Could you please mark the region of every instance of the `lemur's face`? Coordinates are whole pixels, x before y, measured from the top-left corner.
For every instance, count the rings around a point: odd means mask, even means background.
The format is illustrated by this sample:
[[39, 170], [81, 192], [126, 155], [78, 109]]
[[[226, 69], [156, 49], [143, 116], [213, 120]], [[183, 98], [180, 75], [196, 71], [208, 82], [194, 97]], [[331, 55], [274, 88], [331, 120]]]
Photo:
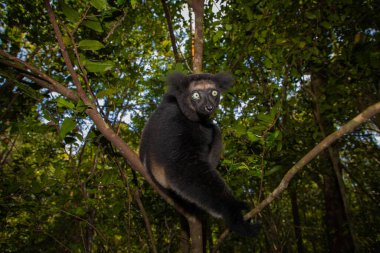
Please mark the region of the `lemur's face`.
[[190, 104], [192, 108], [191, 109], [195, 111], [198, 115], [205, 116], [209, 116], [214, 113], [217, 108], [219, 104], [220, 98], [220, 92], [215, 83], [209, 80], [201, 80], [197, 81], [190, 82], [189, 89], [189, 98], [191, 102]]

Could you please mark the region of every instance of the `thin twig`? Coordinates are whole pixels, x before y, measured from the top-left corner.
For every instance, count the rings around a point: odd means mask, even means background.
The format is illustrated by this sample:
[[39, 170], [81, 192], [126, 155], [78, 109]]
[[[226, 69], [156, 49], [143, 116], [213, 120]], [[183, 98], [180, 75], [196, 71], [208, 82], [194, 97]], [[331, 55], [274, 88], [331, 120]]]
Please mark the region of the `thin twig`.
[[[148, 235], [149, 240], [149, 244], [153, 253], [157, 253], [158, 251], [157, 250], [156, 243], [153, 236], [151, 223], [150, 222], [147, 213], [143, 204], [141, 200], [141, 194], [140, 189], [135, 189], [137, 190], [132, 190], [134, 198], [139, 208], [144, 221], [145, 225]], [[127, 177], [120, 164], [117, 159], [113, 159], [111, 155], [111, 160], [115, 163], [119, 171], [121, 178], [128, 193], [129, 195], [131, 187], [129, 186]], [[114, 152], [113, 150], [112, 148], [112, 152]]]
[[57, 238], [53, 235], [47, 232], [40, 227], [39, 227], [35, 230], [38, 232], [40, 232], [48, 236], [49, 237], [50, 237], [63, 248], [65, 249], [65, 252], [73, 252], [72, 250]]
[[115, 23], [111, 28], [109, 32], [103, 40], [104, 44], [110, 37], [115, 31], [117, 27], [119, 27], [122, 23], [126, 17], [127, 16], [127, 12], [125, 10], [124, 13], [122, 17], [118, 19], [119, 20], [115, 22]]
[[91, 7], [91, 6], [89, 3], [85, 11], [81, 17], [81, 19], [77, 22], [75, 27], [72, 32], [72, 34], [75, 34], [76, 32], [79, 28], [83, 21], [87, 18], [87, 14], [89, 10]]
[[[12, 152], [14, 147], [15, 147], [16, 142], [19, 136], [20, 135], [16, 135], [14, 139], [13, 140], [12, 142], [11, 140], [11, 144], [10, 146], [6, 147], [5, 151], [1, 154], [0, 159], [0, 170], [6, 163], [7, 159]], [[7, 148], [9, 147], [9, 149]]]
[[138, 189], [134, 191], [134, 197], [140, 210], [142, 216], [145, 224], [149, 239], [151, 248], [153, 253], [157, 253], [158, 252], [157, 250], [155, 241], [152, 233], [152, 229], [148, 216], [146, 212], [143, 204], [141, 200], [140, 195], [141, 195], [139, 189]]
[[81, 218], [81, 217], [66, 211], [62, 209], [61, 208], [60, 212], [68, 215], [73, 217], [86, 223], [95, 230], [97, 234], [98, 234], [105, 245], [107, 245], [107, 241], [105, 235], [92, 224], [92, 223], [85, 219]]
[[167, 22], [168, 30], [171, 42], [174, 55], [176, 63], [179, 63], [181, 60], [180, 56], [177, 49], [176, 42], [176, 41], [172, 24], [172, 21], [169, 9], [167, 5], [165, 0], [161, 0], [165, 16]]

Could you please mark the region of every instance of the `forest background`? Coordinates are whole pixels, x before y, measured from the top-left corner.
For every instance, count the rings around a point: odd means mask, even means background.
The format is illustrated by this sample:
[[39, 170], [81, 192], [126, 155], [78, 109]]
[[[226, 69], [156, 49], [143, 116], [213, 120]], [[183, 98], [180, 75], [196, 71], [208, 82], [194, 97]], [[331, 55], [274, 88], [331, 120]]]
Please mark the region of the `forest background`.
[[[32, 1], [0, 0], [0, 248], [2, 252], [179, 252], [182, 248], [183, 235], [177, 212], [156, 193], [132, 158], [138, 149], [142, 128], [166, 90], [165, 75], [174, 70], [191, 73], [193, 61], [192, 54], [193, 14], [186, 1], [93, 0], [75, 1]], [[330, 134], [336, 131], [369, 106], [378, 104], [380, 100], [380, 1], [329, 0], [269, 1], [205, 1], [203, 41], [203, 72], [230, 71], [235, 77], [235, 84], [224, 96], [216, 118], [223, 132], [224, 148], [219, 170], [237, 197], [246, 201], [253, 207], [270, 195], [293, 165]], [[244, 238], [231, 234], [220, 240], [225, 227], [221, 221], [211, 218], [206, 227], [206, 241], [208, 251], [231, 252], [380, 252], [380, 246], [380, 116], [375, 116], [352, 132], [341, 137], [295, 175], [283, 191], [254, 217], [262, 222], [262, 230], [257, 238]], [[114, 140], [113, 131], [122, 138]]]

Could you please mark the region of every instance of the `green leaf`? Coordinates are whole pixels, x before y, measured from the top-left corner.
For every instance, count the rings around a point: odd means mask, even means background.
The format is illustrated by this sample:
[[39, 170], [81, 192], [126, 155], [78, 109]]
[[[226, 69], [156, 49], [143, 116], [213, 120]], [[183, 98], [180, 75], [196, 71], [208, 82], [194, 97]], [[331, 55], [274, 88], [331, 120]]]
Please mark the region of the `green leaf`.
[[274, 139], [279, 140], [283, 139], [282, 138], [282, 133], [278, 130], [276, 129], [274, 133]]
[[273, 174], [282, 169], [282, 166], [281, 165], [277, 165], [273, 167], [269, 170], [265, 172], [265, 176], [268, 176]]
[[302, 41], [299, 42], [299, 46], [301, 49], [305, 48], [306, 44], [306, 42]]
[[271, 125], [273, 123], [274, 119], [273, 115], [269, 114], [265, 114], [261, 113], [257, 115], [258, 120], [263, 122], [265, 124]]
[[76, 123], [72, 118], [66, 117], [68, 118], [65, 118], [62, 124], [60, 131], [60, 137], [63, 138], [70, 132], [75, 128], [76, 124]]
[[122, 5], [125, 3], [125, 0], [118, 0], [116, 1], [117, 5], [121, 6]]
[[216, 42], [220, 40], [220, 37], [221, 39], [224, 33], [224, 31], [222, 30], [218, 30], [213, 36], [213, 41]]
[[39, 93], [39, 91], [34, 89], [28, 85], [23, 84], [25, 83], [18, 82], [16, 79], [15, 81], [16, 83], [18, 88], [25, 94], [28, 96], [37, 100], [41, 100], [43, 99], [43, 95]]
[[69, 135], [68, 134], [65, 138], [64, 136], [64, 143], [67, 144], [74, 144], [72, 145], [77, 146], [76, 139], [76, 138]]
[[103, 29], [100, 22], [97, 20], [86, 20], [88, 21], [84, 21], [83, 24], [87, 27], [97, 32], [103, 32]]
[[31, 192], [35, 194], [40, 193], [42, 189], [41, 186], [41, 185], [37, 180], [33, 180], [31, 184]]
[[282, 142], [280, 142], [278, 143], [276, 148], [277, 152], [280, 152], [282, 150], [282, 146], [283, 146]]
[[107, 96], [111, 96], [117, 92], [117, 90], [113, 88], [108, 88], [106, 89], [105, 89], [101, 91], [98, 94], [97, 92], [97, 97], [99, 98], [103, 98]]
[[73, 135], [80, 141], [83, 141], [84, 138], [83, 135], [78, 132]]
[[81, 100], [80, 99], [75, 108], [75, 112], [77, 113], [81, 113], [85, 112], [86, 109], [88, 109], [88, 106], [84, 104], [85, 103]]
[[260, 141], [260, 138], [256, 135], [249, 131], [247, 133], [247, 137], [250, 142], [256, 142]]
[[331, 29], [332, 25], [331, 27], [331, 24], [325, 21], [324, 20], [321, 24], [324, 28], [329, 29]]
[[91, 5], [93, 5], [96, 9], [100, 10], [104, 10], [108, 8], [109, 7], [107, 1], [108, 0], [92, 0], [90, 1]]
[[131, 0], [131, 5], [133, 9], [135, 9], [137, 5], [137, 0]]
[[245, 9], [244, 7], [245, 13], [246, 15], [248, 20], [250, 21], [254, 19], [254, 14], [250, 7], [247, 5], [245, 5]]
[[272, 62], [269, 58], [265, 58], [264, 61], [264, 66], [269, 69], [273, 68], [272, 67]]
[[75, 106], [72, 102], [68, 101], [63, 98], [61, 98], [61, 97], [57, 99], [57, 106], [60, 107], [66, 108], [69, 109], [74, 109], [75, 107]]
[[284, 44], [288, 42], [287, 38], [277, 38], [276, 41], [277, 44]]
[[80, 216], [84, 215], [85, 213], [86, 215], [86, 210], [82, 207], [81, 206], [77, 207], [74, 211], [75, 211], [75, 215]]
[[233, 130], [238, 138], [239, 138], [245, 134], [246, 133], [246, 129], [242, 124], [238, 124], [231, 130]]
[[317, 15], [311, 12], [306, 12], [305, 14], [307, 18], [312, 20], [317, 18]]
[[370, 52], [369, 58], [370, 62], [370, 66], [374, 68], [375, 69], [379, 69], [380, 67], [380, 52], [373, 51], [375, 52]]
[[84, 60], [84, 65], [89, 72], [96, 72], [100, 73], [103, 72], [110, 70], [114, 67], [114, 63], [113, 62], [109, 60], [104, 62], [94, 62], [86, 60], [85, 62]]
[[80, 19], [80, 15], [77, 11], [73, 9], [69, 6], [63, 2], [61, 4], [61, 8], [63, 13], [68, 19], [74, 23], [78, 22]]
[[104, 48], [104, 46], [100, 41], [94, 40], [83, 40], [79, 42], [78, 47], [84, 50], [91, 50], [95, 51], [100, 49], [103, 48]]

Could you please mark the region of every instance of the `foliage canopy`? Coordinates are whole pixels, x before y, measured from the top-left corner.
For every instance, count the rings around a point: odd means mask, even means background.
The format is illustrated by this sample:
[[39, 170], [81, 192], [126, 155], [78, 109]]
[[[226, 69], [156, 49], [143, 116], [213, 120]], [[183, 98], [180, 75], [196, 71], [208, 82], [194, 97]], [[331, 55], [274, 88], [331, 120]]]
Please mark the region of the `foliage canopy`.
[[[216, 118], [223, 131], [224, 149], [220, 172], [238, 197], [255, 206], [276, 187], [288, 169], [318, 143], [364, 109], [380, 100], [380, 1], [353, 1], [349, 0], [251, 1], [235, 0], [231, 1], [205, 1], [203, 72], [231, 71], [237, 79], [234, 87], [224, 96], [221, 109]], [[181, 231], [177, 215], [131, 167], [104, 137], [86, 113], [88, 104], [50, 90], [35, 80], [47, 80], [1, 53], [0, 63], [0, 248], [5, 252], [150, 252], [154, 244], [158, 252], [179, 252]], [[165, 75], [172, 70], [189, 72], [191, 64], [191, 20], [186, 1], [89, 0], [83, 1], [60, 0], [51, 3], [63, 36], [63, 41], [82, 87], [107, 123], [124, 139], [133, 150], [137, 150], [145, 121], [156, 107], [165, 89]], [[220, 252], [310, 252], [343, 251], [379, 252], [380, 246], [380, 165], [379, 139], [380, 115], [352, 133], [343, 137], [311, 163], [293, 180], [284, 194], [259, 214], [264, 227], [259, 237], [252, 240], [231, 235], [220, 247]], [[60, 51], [45, 5], [42, 1], [0, 0], [0, 50], [23, 60], [72, 91], [78, 90]], [[213, 248], [224, 227], [218, 220], [211, 219], [207, 229], [207, 247]], [[174, 56], [164, 8], [169, 8], [173, 32], [180, 57]], [[147, 230], [152, 231], [152, 239], [148, 235]]]

